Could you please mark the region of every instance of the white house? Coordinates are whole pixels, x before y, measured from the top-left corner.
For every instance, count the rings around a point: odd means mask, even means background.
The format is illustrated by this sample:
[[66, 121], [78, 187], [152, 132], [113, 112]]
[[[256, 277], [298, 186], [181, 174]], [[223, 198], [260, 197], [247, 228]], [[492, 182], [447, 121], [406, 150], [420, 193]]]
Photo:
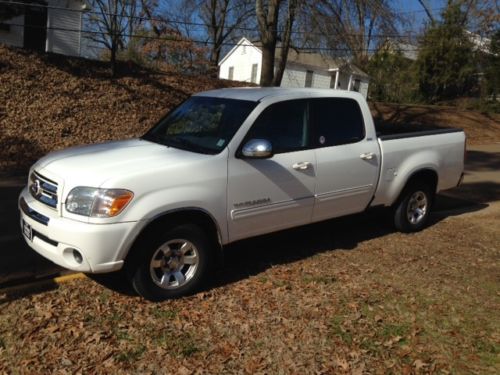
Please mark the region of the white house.
[[[326, 88], [358, 91], [366, 97], [368, 92], [369, 76], [359, 68], [343, 60], [330, 58], [317, 53], [301, 52], [290, 48], [282, 81], [280, 86], [289, 88], [302, 87]], [[219, 63], [219, 78], [245, 82], [260, 83], [262, 61], [262, 52], [258, 43], [254, 43], [243, 37], [234, 48], [230, 50]], [[279, 47], [277, 51], [277, 59], [279, 52]]]
[[20, 15], [5, 21], [0, 21], [0, 43], [40, 51], [57, 53], [75, 56], [79, 56], [81, 51], [81, 43], [82, 13], [89, 9], [88, 6], [84, 0], [45, 0], [47, 1], [31, 4], [24, 5], [24, 12]]

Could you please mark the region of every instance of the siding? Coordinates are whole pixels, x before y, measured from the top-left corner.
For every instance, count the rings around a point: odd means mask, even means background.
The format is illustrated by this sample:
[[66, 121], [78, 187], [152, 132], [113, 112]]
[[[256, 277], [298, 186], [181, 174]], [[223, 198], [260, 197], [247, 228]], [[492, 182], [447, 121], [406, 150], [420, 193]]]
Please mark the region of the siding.
[[[281, 83], [281, 87], [292, 88], [301, 88], [305, 87], [306, 74], [307, 70], [302, 68], [296, 67], [290, 68], [285, 69]], [[314, 71], [312, 79], [312, 88], [330, 88], [331, 75], [326, 72], [322, 72]]]
[[[5, 43], [5, 44], [17, 47], [23, 47], [24, 41], [24, 26], [10, 26], [10, 31], [4, 31], [0, 30], [0, 43]], [[3, 22], [5, 24], [9, 24], [24, 25], [24, 14], [19, 16]]]
[[[239, 45], [233, 50], [233, 53], [220, 65], [219, 72], [219, 78], [224, 79], [229, 79], [229, 68], [234, 66], [233, 79], [234, 81], [251, 82], [252, 74], [252, 65], [257, 64], [256, 82], [260, 83], [261, 67], [261, 63], [262, 55], [260, 51], [254, 47]], [[247, 40], [241, 44], [250, 44]]]
[[[292, 69], [286, 68], [284, 72], [281, 84], [281, 87], [289, 88], [304, 87], [305, 85], [306, 74], [306, 70]], [[314, 84], [314, 74], [313, 76], [313, 86]]]
[[[48, 9], [47, 14], [47, 26], [50, 28], [47, 30], [46, 51], [68, 55], [76, 56], [80, 56], [80, 34], [82, 12], [78, 12], [61, 9]], [[11, 26], [10, 32], [0, 31], [0, 42], [17, 47], [24, 47], [24, 27], [20, 26]], [[67, 0], [49, 0], [47, 5], [58, 7], [66, 7], [80, 10], [82, 5], [81, 1]], [[22, 15], [3, 22], [7, 24], [17, 24], [24, 25], [24, 15]], [[50, 27], [55, 28], [67, 29], [76, 31], [55, 30], [51, 30]]]
[[[80, 34], [81, 22], [81, 12], [69, 11], [62, 9], [49, 9], [48, 14], [48, 23], [49, 29], [47, 32], [47, 47], [45, 51], [75, 56], [80, 56]], [[69, 3], [69, 7], [73, 9], [78, 9], [79, 3], [73, 1], [69, 2], [65, 1], [54, 0], [49, 2], [50, 5], [62, 7]], [[53, 30], [49, 28], [57, 28], [66, 29], [66, 30]], [[65, 31], [67, 30], [75, 30], [77, 31]]]

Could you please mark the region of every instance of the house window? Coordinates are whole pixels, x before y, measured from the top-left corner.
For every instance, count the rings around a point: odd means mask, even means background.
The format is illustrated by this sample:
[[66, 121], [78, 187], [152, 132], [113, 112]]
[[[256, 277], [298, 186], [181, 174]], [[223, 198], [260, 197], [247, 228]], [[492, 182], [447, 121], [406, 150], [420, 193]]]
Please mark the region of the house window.
[[335, 86], [336, 76], [331, 76], [330, 83], [330, 87], [331, 89], [335, 89]]
[[229, 67], [228, 78], [229, 80], [233, 80], [234, 72], [234, 67]]
[[361, 81], [358, 79], [357, 78], [354, 82], [353, 91], [359, 92], [360, 91], [360, 87]]
[[312, 87], [313, 77], [313, 71], [308, 70], [306, 73], [305, 82], [305, 87]]
[[252, 66], [251, 77], [251, 81], [252, 83], [256, 83], [257, 81], [257, 76], [258, 64], [253, 64]]

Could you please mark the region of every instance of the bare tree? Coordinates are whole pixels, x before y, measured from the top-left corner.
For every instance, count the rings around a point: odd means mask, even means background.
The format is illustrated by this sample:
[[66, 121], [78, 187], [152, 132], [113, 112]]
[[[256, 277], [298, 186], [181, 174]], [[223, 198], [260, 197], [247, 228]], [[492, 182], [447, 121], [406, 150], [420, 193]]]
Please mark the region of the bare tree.
[[93, 11], [89, 13], [87, 20], [89, 30], [86, 37], [109, 51], [113, 77], [117, 72], [117, 55], [118, 51], [123, 49], [131, 36], [134, 32], [136, 25], [142, 21], [138, 14], [138, 0], [90, 0]]
[[248, 28], [250, 24], [254, 23], [254, 15], [255, 9], [253, 5], [253, 0], [185, 0], [172, 4], [167, 5], [165, 0], [159, 13], [169, 19], [172, 27], [177, 29], [185, 38], [193, 38], [205, 41], [208, 52], [207, 57], [210, 67], [211, 72], [216, 74], [220, 58], [223, 51], [226, 46], [236, 41], [237, 38], [241, 37]]
[[[291, 40], [291, 36], [296, 14], [297, 4], [297, 0], [268, 0], [266, 3], [262, 0], [256, 0], [256, 13], [260, 34], [260, 38], [262, 46], [262, 59], [261, 78], [260, 82], [261, 86], [280, 86], [286, 64]], [[279, 30], [280, 10], [286, 6], [287, 10], [283, 27]], [[275, 71], [276, 50], [278, 39], [281, 39], [279, 62], [276, 72]]]
[[418, 0], [418, 1], [424, 10], [428, 17], [431, 22], [435, 22], [435, 18], [434, 18], [430, 4], [428, 0]]
[[367, 63], [370, 52], [377, 48], [383, 40], [380, 34], [391, 35], [398, 34], [397, 25], [399, 18], [392, 8], [389, 0], [317, 0], [310, 3], [311, 21], [311, 27], [313, 32], [323, 35], [325, 47], [338, 51], [337, 55], [350, 56], [357, 63], [362, 66]]
[[237, 28], [244, 24], [254, 14], [254, 8], [250, 0], [205, 0], [201, 2], [201, 18], [206, 26], [211, 47], [209, 60], [212, 67], [217, 68], [223, 46], [228, 40]]

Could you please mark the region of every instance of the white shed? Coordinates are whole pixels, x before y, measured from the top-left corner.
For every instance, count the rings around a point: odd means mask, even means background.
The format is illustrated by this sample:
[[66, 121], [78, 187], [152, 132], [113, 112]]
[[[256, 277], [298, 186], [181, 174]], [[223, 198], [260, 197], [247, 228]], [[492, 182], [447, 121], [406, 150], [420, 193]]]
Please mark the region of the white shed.
[[[341, 59], [335, 59], [316, 53], [302, 52], [290, 48], [281, 86], [290, 88], [307, 87], [339, 89], [357, 91], [367, 97], [369, 82], [369, 76], [358, 67]], [[219, 63], [219, 78], [245, 82], [259, 83], [262, 63], [262, 52], [258, 43], [254, 43], [243, 37], [234, 48], [230, 50]], [[279, 47], [277, 53], [277, 60], [279, 55]]]
[[25, 5], [23, 13], [9, 20], [0, 22], [0, 43], [39, 51], [56, 53], [74, 56], [79, 56], [81, 51], [81, 43], [82, 13], [89, 8], [84, 0], [48, 0]]

